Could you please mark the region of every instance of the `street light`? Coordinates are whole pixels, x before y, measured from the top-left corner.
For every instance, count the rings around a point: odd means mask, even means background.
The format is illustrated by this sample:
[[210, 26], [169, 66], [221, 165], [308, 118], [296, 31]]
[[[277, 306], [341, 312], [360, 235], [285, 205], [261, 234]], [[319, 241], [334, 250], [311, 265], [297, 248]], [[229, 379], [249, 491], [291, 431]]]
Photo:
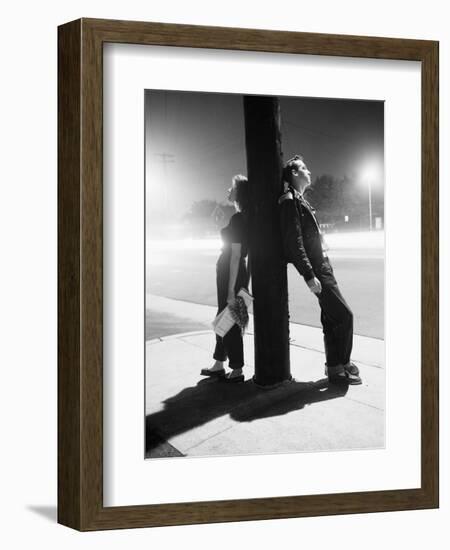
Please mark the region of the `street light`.
[[365, 166], [365, 167], [362, 173], [362, 181], [367, 183], [368, 188], [369, 206], [369, 230], [372, 231], [372, 199], [371, 194], [372, 188], [372, 184], [377, 178], [379, 174], [379, 170], [375, 164], [369, 164]]

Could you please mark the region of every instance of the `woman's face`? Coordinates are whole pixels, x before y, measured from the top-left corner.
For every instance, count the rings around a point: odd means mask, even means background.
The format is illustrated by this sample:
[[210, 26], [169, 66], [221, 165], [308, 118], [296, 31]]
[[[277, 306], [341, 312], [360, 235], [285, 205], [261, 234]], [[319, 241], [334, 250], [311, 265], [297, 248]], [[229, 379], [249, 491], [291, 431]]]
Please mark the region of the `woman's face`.
[[236, 195], [237, 195], [235, 187], [233, 183], [230, 188], [228, 190], [228, 201], [234, 204], [236, 200]]

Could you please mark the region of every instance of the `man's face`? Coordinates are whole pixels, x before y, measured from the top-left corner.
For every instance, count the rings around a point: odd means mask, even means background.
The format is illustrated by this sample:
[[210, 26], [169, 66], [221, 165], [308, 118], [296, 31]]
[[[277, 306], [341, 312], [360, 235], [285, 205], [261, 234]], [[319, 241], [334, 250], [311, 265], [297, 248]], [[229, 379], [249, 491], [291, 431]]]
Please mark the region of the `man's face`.
[[311, 173], [305, 164], [302, 160], [298, 160], [293, 168], [292, 173], [292, 182], [295, 188], [299, 191], [303, 192], [305, 188], [311, 185]]

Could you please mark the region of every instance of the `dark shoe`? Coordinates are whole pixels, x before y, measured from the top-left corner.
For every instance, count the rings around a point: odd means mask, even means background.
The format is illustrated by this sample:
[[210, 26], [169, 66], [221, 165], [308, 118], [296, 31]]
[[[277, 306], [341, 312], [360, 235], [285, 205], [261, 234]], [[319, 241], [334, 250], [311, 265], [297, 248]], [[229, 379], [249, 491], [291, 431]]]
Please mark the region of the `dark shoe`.
[[213, 371], [208, 368], [203, 368], [200, 373], [201, 375], [206, 376], [212, 377], [216, 377], [220, 378], [225, 376], [225, 371], [224, 369], [218, 370]]
[[344, 370], [346, 375], [348, 379], [348, 383], [353, 385], [357, 385], [362, 384], [362, 380], [360, 376], [359, 368], [352, 362], [350, 362], [346, 365], [344, 365]]
[[359, 385], [363, 383], [359, 375], [359, 369], [355, 364], [350, 362], [346, 365], [338, 365], [335, 367], [328, 367], [325, 364], [325, 375], [328, 376], [329, 383], [345, 383], [349, 385]]
[[330, 383], [348, 383], [347, 375], [342, 365], [332, 366], [334, 367], [328, 367], [325, 363], [325, 375], [327, 376]]
[[244, 376], [243, 374], [235, 376], [231, 376], [231, 373], [227, 373], [224, 377], [223, 380], [224, 382], [231, 383], [235, 383], [244, 382]]

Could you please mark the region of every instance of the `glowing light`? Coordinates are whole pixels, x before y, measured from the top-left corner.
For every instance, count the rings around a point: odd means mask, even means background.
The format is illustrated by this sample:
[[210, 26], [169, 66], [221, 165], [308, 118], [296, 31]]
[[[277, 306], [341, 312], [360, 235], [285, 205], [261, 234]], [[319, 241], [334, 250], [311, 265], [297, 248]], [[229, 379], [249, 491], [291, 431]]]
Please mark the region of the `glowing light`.
[[380, 182], [382, 177], [382, 173], [381, 168], [378, 162], [372, 161], [364, 165], [361, 171], [361, 183], [366, 184], [369, 182], [372, 184]]

